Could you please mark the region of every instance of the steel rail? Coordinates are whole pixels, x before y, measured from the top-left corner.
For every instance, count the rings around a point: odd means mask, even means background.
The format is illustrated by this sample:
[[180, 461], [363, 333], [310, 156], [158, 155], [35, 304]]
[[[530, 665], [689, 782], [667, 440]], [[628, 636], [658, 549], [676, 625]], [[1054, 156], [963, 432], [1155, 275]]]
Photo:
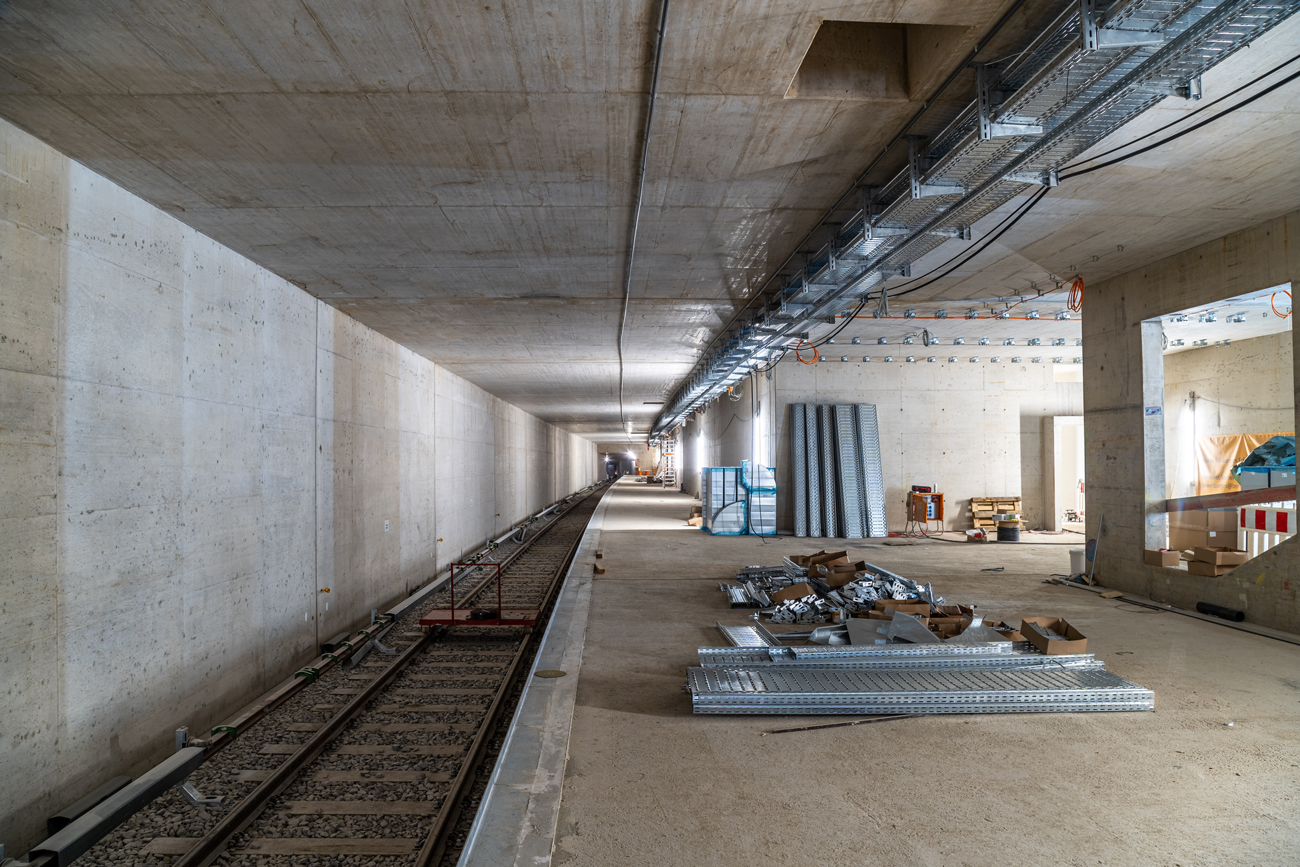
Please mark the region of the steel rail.
[[[172, 867], [209, 867], [223, 854], [233, 839], [264, 813], [271, 801], [296, 780], [304, 769], [316, 760], [347, 724], [365, 710], [367, 705], [447, 630], [429, 631], [400, 654], [300, 747], [273, 771], [270, 776], [239, 802], [188, 852], [173, 863]], [[517, 679], [518, 660], [522, 659], [534, 630], [530, 627], [526, 631], [514, 660], [493, 700], [456, 779], [469, 778], [469, 770], [480, 760], [486, 737], [499, 717], [501, 703]], [[530, 540], [524, 543], [501, 563], [503, 571], [532, 549], [537, 542], [547, 537], [560, 522], [595, 493], [573, 502]], [[455, 825], [446, 821], [454, 790], [446, 796], [438, 817], [444, 824], [435, 823], [417, 864], [435, 863], [429, 859], [436, 847], [435, 837], [445, 837], [444, 829]], [[552, 576], [546, 592], [547, 597], [554, 592], [559, 575], [568, 567], [582, 535], [580, 531], [560, 566]], [[496, 576], [489, 576], [470, 593], [477, 594]]]
[[327, 722], [265, 780], [227, 814], [187, 853], [174, 862], [172, 867], [209, 867], [225, 850], [233, 838], [261, 815], [271, 800], [296, 780], [300, 771], [317, 758], [345, 725], [361, 712], [372, 699], [395, 679], [410, 661], [420, 655], [437, 634], [432, 630], [404, 651], [368, 685]]
[[[462, 764], [415, 862], [418, 867], [432, 867], [440, 862], [446, 850], [448, 841], [463, 810], [465, 796], [478, 776], [477, 768], [483, 759], [489, 736], [499, 722], [504, 700], [518, 682], [520, 666], [534, 642], [536, 630], [531, 627], [526, 630], [524, 637], [480, 726]], [[543, 597], [542, 611], [552, 602], [561, 577], [567, 572], [575, 556], [586, 526], [578, 532], [567, 553], [554, 573]]]

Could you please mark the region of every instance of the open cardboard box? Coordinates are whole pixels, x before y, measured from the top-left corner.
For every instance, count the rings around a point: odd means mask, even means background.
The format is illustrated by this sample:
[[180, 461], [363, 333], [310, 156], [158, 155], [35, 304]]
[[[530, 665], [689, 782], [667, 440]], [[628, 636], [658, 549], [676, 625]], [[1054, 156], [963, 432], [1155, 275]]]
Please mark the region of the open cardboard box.
[[1233, 547], [1218, 546], [1210, 547], [1197, 545], [1194, 549], [1194, 560], [1219, 566], [1235, 566], [1245, 564], [1249, 558], [1248, 554]]
[[[1077, 654], [1086, 652], [1087, 640], [1085, 636], [1063, 619], [1051, 617], [1031, 617], [1023, 619], [1020, 631], [1026, 640], [1046, 655]], [[1029, 627], [1031, 623], [1037, 624], [1064, 636], [1064, 639], [1048, 639]]]
[[812, 586], [806, 582], [799, 582], [774, 592], [770, 595], [770, 599], [774, 602], [782, 602], [801, 599], [809, 595], [816, 595]]
[[1179, 551], [1175, 550], [1157, 549], [1148, 549], [1144, 551], [1144, 562], [1149, 565], [1171, 568], [1175, 568], [1179, 565], [1180, 559]]
[[891, 610], [897, 610], [903, 613], [919, 615], [924, 617], [929, 615], [931, 611], [929, 603], [910, 600], [891, 600], [877, 600], [874, 604], [875, 610], [887, 612]]
[[1237, 567], [1234, 565], [1219, 565], [1199, 560], [1194, 559], [1188, 561], [1188, 565], [1187, 570], [1189, 574], [1211, 577], [1216, 577], [1225, 575]]
[[1023, 634], [1016, 629], [1001, 621], [985, 621], [984, 625], [989, 627], [1003, 634], [1006, 640], [1011, 641], [1022, 641], [1026, 640]]

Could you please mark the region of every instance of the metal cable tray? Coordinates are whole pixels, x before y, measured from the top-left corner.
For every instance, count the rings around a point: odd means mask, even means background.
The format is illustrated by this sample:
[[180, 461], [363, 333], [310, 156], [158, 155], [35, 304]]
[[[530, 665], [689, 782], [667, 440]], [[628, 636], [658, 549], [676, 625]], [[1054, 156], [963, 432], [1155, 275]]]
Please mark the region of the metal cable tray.
[[695, 713], [940, 713], [1153, 710], [1154, 693], [1102, 669], [1043, 668], [1012, 670], [965, 669], [961, 670], [811, 670], [801, 666], [747, 668], [698, 667], [688, 669], [688, 688]]
[[772, 658], [791, 657], [800, 660], [817, 660], [852, 657], [909, 656], [940, 656], [1015, 653], [1012, 641], [962, 645], [940, 644], [912, 644], [908, 643], [869, 645], [804, 646], [784, 647], [769, 652]]
[[834, 670], [853, 669], [862, 670], [987, 669], [1074, 668], [1103, 668], [1105, 664], [1090, 654], [1059, 655], [1023, 654], [969, 655], [945, 656], [853, 658], [839, 658], [815, 661], [789, 659], [773, 660], [761, 651], [754, 652], [713, 654], [705, 652], [712, 649], [700, 648], [700, 667], [729, 668], [743, 668], [755, 666], [771, 666], [775, 670], [784, 667], [796, 667], [802, 670]]

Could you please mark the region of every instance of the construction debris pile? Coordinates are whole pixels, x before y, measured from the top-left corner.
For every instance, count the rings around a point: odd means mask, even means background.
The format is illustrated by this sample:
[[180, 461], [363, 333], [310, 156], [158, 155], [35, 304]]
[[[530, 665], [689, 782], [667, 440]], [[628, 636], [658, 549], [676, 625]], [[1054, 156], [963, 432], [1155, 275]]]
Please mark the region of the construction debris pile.
[[[694, 713], [763, 714], [910, 714], [1019, 712], [1133, 711], [1154, 709], [1154, 693], [1108, 672], [1101, 661], [1086, 652], [1087, 638], [1065, 620], [1049, 617], [1025, 618], [1018, 629], [976, 614], [973, 606], [946, 604], [931, 588], [863, 561], [849, 564], [846, 552], [822, 553], [786, 558], [780, 567], [748, 567], [739, 571], [736, 584], [722, 584], [732, 607], [757, 609], [746, 626], [717, 625], [730, 646], [699, 648], [699, 666], [686, 670]], [[805, 632], [775, 634], [759, 622], [763, 613], [774, 624], [824, 624]]]
[[755, 608], [767, 610], [773, 623], [811, 624], [828, 622], [842, 613], [865, 613], [880, 608], [877, 603], [887, 600], [943, 605], [944, 600], [934, 596], [929, 584], [917, 585], [914, 581], [865, 562], [849, 563], [846, 551], [832, 553], [820, 552], [810, 556], [786, 557], [780, 567], [751, 566], [741, 570], [734, 585], [725, 584], [720, 587], [729, 596], [731, 608]]

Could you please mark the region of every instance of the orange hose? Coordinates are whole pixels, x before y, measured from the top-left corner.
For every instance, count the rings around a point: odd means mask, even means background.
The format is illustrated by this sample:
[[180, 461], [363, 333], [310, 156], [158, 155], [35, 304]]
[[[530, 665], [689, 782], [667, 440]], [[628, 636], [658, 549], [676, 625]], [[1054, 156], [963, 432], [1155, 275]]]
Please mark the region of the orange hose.
[[[795, 349], [795, 356], [797, 360], [804, 364], [813, 364], [817, 363], [818, 357], [815, 346], [813, 347], [804, 340], [800, 340]], [[801, 346], [802, 347], [806, 345], [812, 349], [814, 353], [810, 361], [805, 359], [800, 355]]]
[[[1279, 293], [1275, 292], [1270, 299], [1270, 305], [1276, 315], [1280, 318], [1288, 318], [1291, 314], [1291, 312], [1284, 314], [1278, 311], [1275, 305], [1274, 300]], [[1292, 298], [1292, 294], [1290, 290], [1281, 290], [1281, 292], [1286, 294], [1290, 298]]]
[[1078, 313], [1082, 311], [1082, 307], [1085, 285], [1082, 276], [1077, 276], [1071, 281], [1068, 295], [1067, 306], [1070, 311]]

